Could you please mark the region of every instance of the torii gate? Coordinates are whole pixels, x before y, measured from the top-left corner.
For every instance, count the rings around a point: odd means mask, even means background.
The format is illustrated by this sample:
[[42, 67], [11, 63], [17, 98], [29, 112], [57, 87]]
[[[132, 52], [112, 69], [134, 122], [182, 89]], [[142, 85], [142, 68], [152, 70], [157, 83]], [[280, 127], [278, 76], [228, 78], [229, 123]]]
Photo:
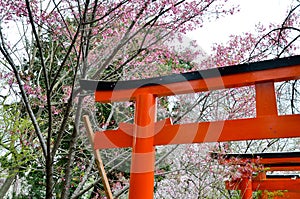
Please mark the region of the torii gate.
[[[300, 137], [299, 125], [300, 123], [300, 115], [288, 115], [278, 116], [274, 86], [274, 82], [298, 79], [300, 78], [300, 55], [291, 57], [239, 65], [185, 73], [139, 80], [111, 82], [104, 81], [82, 80], [80, 82], [82, 89], [95, 91], [95, 101], [103, 103], [121, 101], [127, 101], [131, 100], [135, 101], [135, 119], [134, 124], [119, 124], [118, 130], [108, 130], [95, 133], [94, 149], [132, 147], [132, 153], [129, 194], [129, 199], [152, 199], [154, 192], [154, 174], [155, 152], [154, 146], [160, 145], [209, 142], [219, 142], [245, 140]], [[244, 86], [255, 85], [256, 95], [256, 117], [252, 118], [209, 122], [206, 122], [172, 125], [169, 119], [157, 122], [156, 119], [156, 99], [157, 97], [191, 93]]]
[[270, 171], [300, 171], [300, 151], [297, 152], [288, 152], [266, 153], [242, 154], [225, 154], [211, 153], [211, 157], [217, 159], [220, 164], [239, 165], [243, 167], [248, 163], [263, 166], [263, 170], [260, 170], [260, 168], [253, 168], [252, 174], [256, 175], [241, 176], [239, 179], [225, 181], [226, 189], [229, 190], [240, 190], [240, 194], [242, 199], [252, 199], [252, 191], [261, 191], [261, 194], [257, 197], [260, 199], [269, 199], [268, 192], [279, 191], [280, 194], [277, 195], [273, 193], [274, 197], [272, 197], [273, 199], [288, 198], [300, 198], [300, 174], [276, 174], [268, 175], [267, 172]]

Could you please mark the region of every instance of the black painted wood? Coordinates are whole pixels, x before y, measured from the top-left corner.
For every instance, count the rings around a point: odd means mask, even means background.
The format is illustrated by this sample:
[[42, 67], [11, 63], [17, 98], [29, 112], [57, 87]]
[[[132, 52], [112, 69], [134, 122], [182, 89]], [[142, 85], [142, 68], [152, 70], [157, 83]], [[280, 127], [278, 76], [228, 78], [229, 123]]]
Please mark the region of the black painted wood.
[[269, 179], [279, 178], [286, 179], [293, 179], [291, 178], [295, 179], [299, 179], [300, 177], [300, 175], [298, 174], [269, 174], [271, 175], [266, 175], [266, 178]]

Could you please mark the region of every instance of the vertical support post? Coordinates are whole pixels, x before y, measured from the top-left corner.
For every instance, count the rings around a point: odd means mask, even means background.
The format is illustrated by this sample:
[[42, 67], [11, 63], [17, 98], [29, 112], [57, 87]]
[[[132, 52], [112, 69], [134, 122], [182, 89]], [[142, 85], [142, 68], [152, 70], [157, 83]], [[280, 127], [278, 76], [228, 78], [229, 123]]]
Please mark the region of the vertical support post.
[[241, 181], [239, 185], [239, 189], [241, 190], [241, 198], [244, 199], [252, 199], [252, 179], [247, 177], [242, 177]]
[[130, 183], [129, 194], [129, 199], [136, 199], [140, 198], [147, 199], [153, 199], [154, 193], [154, 170], [155, 158], [154, 137], [154, 123], [156, 119], [156, 97], [151, 94], [146, 93], [141, 95], [137, 96], [136, 100], [135, 115], [135, 125], [133, 143], [133, 147], [131, 165]]
[[[266, 180], [266, 173], [264, 170], [262, 173], [261, 171], [255, 179], [256, 180]], [[260, 190], [263, 191], [260, 193], [262, 194], [258, 196], [258, 199], [268, 199], [268, 195], [266, 191], [264, 190]]]
[[277, 107], [275, 91], [274, 84], [273, 82], [262, 82], [264, 83], [259, 83], [255, 84], [256, 94], [256, 115], [257, 117], [262, 116], [273, 115], [277, 115]]
[[[259, 83], [255, 84], [256, 96], [256, 117], [272, 115], [278, 115], [276, 97], [274, 83], [272, 82], [262, 82], [264, 83]], [[258, 197], [261, 199], [265, 199], [267, 196], [267, 192], [263, 191], [261, 196]], [[264, 172], [257, 176], [261, 179], [266, 179], [266, 173]], [[251, 198], [250, 196], [250, 192], [248, 197], [252, 199], [252, 181], [251, 184]], [[245, 198], [242, 199], [248, 199], [245, 193]]]
[[85, 115], [83, 116], [84, 124], [86, 128], [90, 143], [91, 143], [92, 149], [93, 150], [96, 162], [97, 168], [100, 174], [104, 188], [106, 195], [108, 199], [113, 199], [112, 191], [111, 191], [107, 176], [105, 171], [101, 156], [99, 150], [95, 150], [94, 147], [94, 132], [93, 132], [89, 118], [87, 115]]

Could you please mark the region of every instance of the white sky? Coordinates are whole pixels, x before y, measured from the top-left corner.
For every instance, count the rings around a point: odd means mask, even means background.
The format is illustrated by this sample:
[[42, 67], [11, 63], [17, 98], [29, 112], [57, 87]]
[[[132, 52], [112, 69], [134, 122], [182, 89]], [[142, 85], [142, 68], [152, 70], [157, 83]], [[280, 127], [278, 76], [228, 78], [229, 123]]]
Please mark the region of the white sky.
[[294, 0], [231, 0], [228, 2], [232, 2], [237, 5], [238, 3], [240, 6], [240, 12], [230, 16], [223, 17], [215, 21], [205, 23], [203, 27], [196, 30], [188, 34], [187, 36], [194, 40], [197, 40], [200, 46], [207, 52], [211, 52], [211, 45], [214, 43], [226, 43], [230, 35], [240, 34], [243, 32], [254, 32], [255, 25], [260, 22], [264, 25], [268, 25], [270, 22], [277, 23], [281, 23], [284, 19], [286, 15], [286, 11]]

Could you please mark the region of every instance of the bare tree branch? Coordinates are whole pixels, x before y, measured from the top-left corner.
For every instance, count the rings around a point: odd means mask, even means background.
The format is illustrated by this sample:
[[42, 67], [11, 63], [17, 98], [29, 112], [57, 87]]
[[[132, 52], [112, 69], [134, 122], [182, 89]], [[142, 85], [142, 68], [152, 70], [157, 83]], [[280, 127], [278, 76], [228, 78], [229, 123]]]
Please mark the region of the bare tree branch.
[[13, 61], [13, 60], [7, 50], [4, 43], [2, 31], [0, 29], [0, 34], [1, 40], [2, 45], [0, 46], [0, 50], [3, 55], [11, 67], [13, 71], [17, 81], [21, 94], [23, 103], [26, 108], [35, 130], [35, 132], [40, 142], [44, 157], [46, 158], [47, 156], [47, 148], [46, 143], [44, 139], [43, 135], [41, 131], [38, 123], [34, 114], [27, 95], [24, 89], [22, 80], [16, 66]]

